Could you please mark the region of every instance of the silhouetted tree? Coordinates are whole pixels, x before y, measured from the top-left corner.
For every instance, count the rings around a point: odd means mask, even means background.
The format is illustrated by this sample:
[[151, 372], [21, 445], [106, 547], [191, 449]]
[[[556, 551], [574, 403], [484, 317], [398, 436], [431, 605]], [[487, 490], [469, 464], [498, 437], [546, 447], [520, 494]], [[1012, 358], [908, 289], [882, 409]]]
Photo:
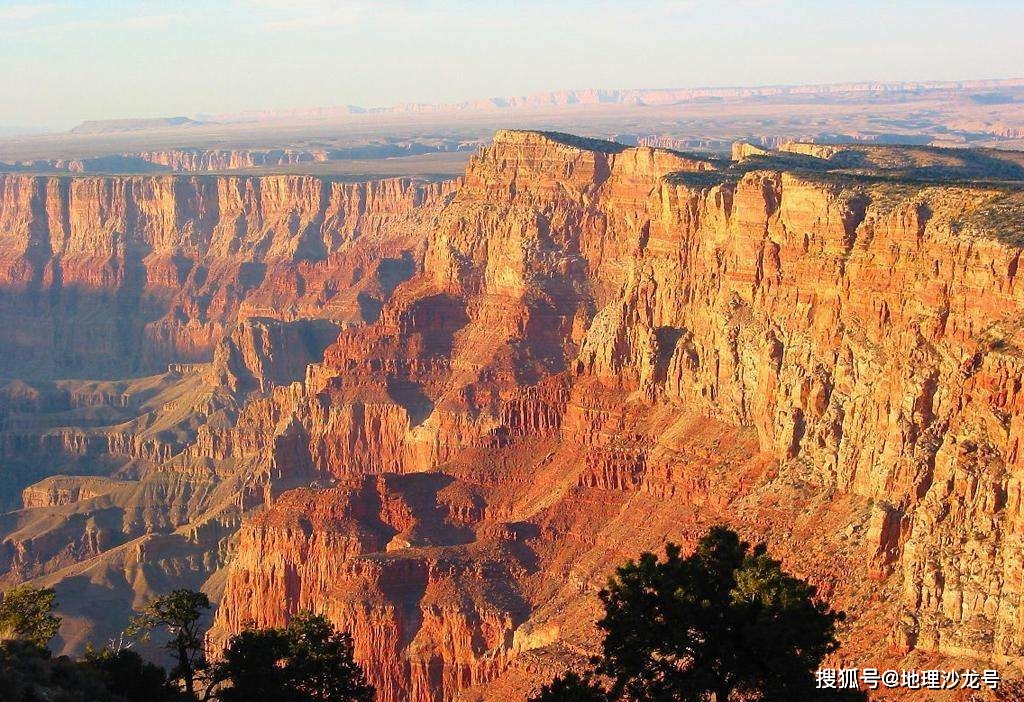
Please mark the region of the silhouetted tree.
[[101, 680], [107, 689], [126, 702], [164, 702], [174, 699], [175, 695], [169, 685], [166, 673], [162, 667], [146, 661], [136, 652], [126, 649], [115, 651], [105, 648], [97, 652], [89, 647], [81, 664], [94, 671]]
[[31, 642], [20, 640], [0, 641], [0, 699], [4, 702], [116, 702], [95, 672], [64, 656], [53, 657], [50, 651]]
[[604, 689], [598, 684], [592, 681], [589, 675], [582, 676], [570, 671], [557, 677], [548, 685], [543, 686], [539, 694], [531, 699], [546, 702], [606, 702], [609, 698]]
[[55, 591], [48, 588], [34, 588], [28, 585], [19, 585], [7, 591], [0, 602], [0, 640], [21, 640], [42, 648], [46, 647], [59, 630], [61, 619], [51, 614], [55, 603]]
[[362, 670], [354, 660], [352, 640], [349, 634], [338, 631], [326, 617], [304, 612], [297, 614], [285, 628], [244, 631], [232, 638], [224, 652], [223, 659], [215, 665], [212, 677], [213, 684], [221, 687], [212, 695], [224, 702], [247, 702], [254, 699], [260, 702], [372, 702], [375, 695], [374, 688], [368, 684]]
[[288, 637], [283, 629], [270, 628], [259, 630], [246, 630], [233, 637], [224, 651], [222, 660], [215, 664], [212, 679], [214, 685], [227, 682], [229, 686], [222, 688], [215, 696], [223, 702], [248, 702], [253, 699], [262, 702], [286, 702], [293, 693], [284, 666], [289, 650]]
[[286, 673], [299, 695], [298, 699], [320, 702], [372, 702], [375, 696], [375, 689], [367, 683], [364, 673], [354, 660], [354, 650], [352, 638], [347, 632], [339, 632], [325, 616], [302, 612], [293, 617], [285, 629], [289, 647]]
[[[668, 543], [664, 561], [649, 552], [617, 569], [601, 596], [606, 614], [598, 624], [605, 634], [600, 656], [595, 657], [593, 674], [606, 682], [603, 686], [577, 676], [563, 675], [534, 698], [538, 702], [578, 700], [643, 700], [651, 702], [726, 702], [733, 695], [745, 700], [771, 700], [818, 699], [813, 673], [826, 655], [838, 647], [834, 629], [844, 616], [815, 601], [815, 587], [782, 571], [780, 563], [769, 557], [763, 544], [752, 548], [726, 527], [713, 527], [699, 543], [693, 555], [683, 558], [679, 546]], [[844, 699], [863, 699], [862, 694], [844, 694]]]
[[76, 661], [64, 656], [54, 657], [46, 647], [58, 631], [60, 620], [51, 613], [55, 603], [54, 591], [22, 585], [9, 590], [0, 604], [0, 701], [10, 702], [173, 702], [176, 696], [168, 687], [163, 669], [141, 659], [136, 653], [126, 650], [115, 652], [108, 650], [97, 652], [89, 647], [83, 660]]
[[141, 613], [132, 619], [128, 629], [130, 635], [142, 634], [146, 638], [154, 629], [163, 629], [169, 637], [165, 645], [175, 659], [175, 666], [168, 675], [172, 681], [180, 681], [188, 697], [194, 700], [197, 674], [206, 667], [203, 644], [203, 635], [200, 621], [211, 605], [206, 594], [186, 589], [178, 589], [167, 595], [158, 597], [148, 603]]

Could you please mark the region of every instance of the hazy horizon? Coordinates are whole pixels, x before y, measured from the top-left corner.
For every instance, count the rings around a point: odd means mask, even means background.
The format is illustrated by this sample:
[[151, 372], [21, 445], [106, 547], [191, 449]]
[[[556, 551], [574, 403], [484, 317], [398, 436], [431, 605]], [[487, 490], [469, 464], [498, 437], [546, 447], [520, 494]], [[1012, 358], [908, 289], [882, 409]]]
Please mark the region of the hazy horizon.
[[679, 88], [882, 81], [964, 80], [1021, 77], [1024, 49], [1015, 32], [1024, 20], [1024, 7], [1008, 2], [906, 2], [897, 5], [879, 0], [805, 7], [791, 0], [671, 1], [643, 0], [625, 8], [610, 2], [574, 0], [554, 7], [533, 1], [488, 4], [415, 0], [380, 4], [315, 0], [298, 7], [282, 0], [231, 0], [176, 4], [164, 0], [26, 3], [0, 0], [0, 73], [5, 74], [6, 99], [0, 106], [0, 128], [62, 130], [86, 120], [140, 118], [313, 108], [349, 104], [374, 107], [406, 102], [445, 103], [571, 89]]

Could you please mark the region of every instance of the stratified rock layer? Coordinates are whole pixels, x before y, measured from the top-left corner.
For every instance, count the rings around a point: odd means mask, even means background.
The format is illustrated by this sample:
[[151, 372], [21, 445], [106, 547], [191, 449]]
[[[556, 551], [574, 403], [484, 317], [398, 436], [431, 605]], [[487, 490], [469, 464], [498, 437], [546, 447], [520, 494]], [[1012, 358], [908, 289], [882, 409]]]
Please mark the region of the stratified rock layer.
[[[489, 698], [526, 665], [534, 682], [592, 639], [593, 593], [613, 564], [668, 537], [689, 543], [709, 522], [726, 520], [771, 546], [857, 618], [846, 653], [872, 663], [914, 649], [1016, 665], [1020, 656], [1020, 556], [1016, 541], [1020, 355], [1017, 349], [1022, 292], [1015, 276], [1020, 252], [987, 217], [1008, 195], [987, 186], [910, 186], [765, 169], [714, 178], [710, 164], [651, 149], [627, 149], [551, 135], [504, 133], [468, 167], [465, 183], [432, 226], [420, 274], [398, 288], [375, 325], [344, 332], [310, 373], [294, 413], [310, 437], [310, 457], [319, 472], [346, 479], [356, 474], [431, 471], [450, 476], [486, 505], [472, 521], [472, 546], [523, 568], [493, 572], [487, 588], [512, 592], [504, 639], [475, 649], [430, 649], [442, 674], [429, 688], [419, 682], [417, 637], [446, 636], [428, 615], [430, 598], [419, 595], [416, 633], [382, 663], [380, 638], [408, 626], [409, 593], [389, 597], [384, 587], [253, 571], [240, 559], [231, 572], [218, 617], [219, 631], [229, 632], [257, 614], [244, 607], [249, 592], [267, 591], [267, 602], [290, 602], [281, 588], [315, 588], [292, 605], [261, 607], [254, 621], [272, 623], [297, 607], [320, 606], [361, 635], [360, 653], [387, 699], [450, 699], [457, 690]], [[388, 549], [419, 562], [418, 588], [427, 593], [444, 559], [468, 549], [454, 530], [446, 543], [392, 540]], [[267, 547], [270, 528], [256, 521], [244, 530], [238, 551], [254, 563], [285, 557], [277, 573], [289, 572], [289, 546]], [[380, 544], [362, 543], [345, 559], [359, 570], [379, 561]], [[482, 614], [463, 633], [483, 642]], [[333, 608], [358, 593], [362, 608]], [[267, 514], [289, 514], [294, 507], [281, 501]], [[471, 585], [453, 586], [471, 601]]]
[[[470, 162], [463, 182], [426, 191], [384, 184], [413, 201], [403, 216], [365, 218], [357, 238], [325, 204], [361, 197], [312, 180], [260, 184], [261, 194], [280, 186], [290, 216], [239, 215], [232, 235], [211, 227], [202, 260], [265, 261], [266, 276], [239, 293], [198, 357], [210, 366], [172, 368], [164, 384], [204, 388], [203, 420], [177, 425], [188, 411], [168, 400], [152, 419], [177, 427], [176, 443], [113, 443], [150, 464], [135, 487], [49, 481], [25, 491], [26, 508], [6, 528], [9, 572], [61, 581], [94, 558], [109, 572], [132, 572], [148, 559], [161, 564], [154, 584], [186, 570], [221, 598], [211, 639], [218, 644], [245, 625], [277, 625], [302, 608], [322, 611], [355, 635], [356, 653], [383, 701], [522, 700], [529, 689], [594, 650], [598, 591], [613, 566], [669, 539], [690, 545], [710, 523], [725, 522], [762, 541], [852, 618], [841, 657], [860, 665], [898, 667], [899, 661], [1000, 666], [1009, 677], [1022, 662], [1020, 521], [1024, 291], [1017, 277], [1020, 251], [1020, 191], [1003, 183], [902, 182], [851, 171], [839, 152], [744, 153], [736, 166], [670, 152], [537, 132], [502, 132]], [[42, 509], [131, 515], [118, 529], [54, 525]], [[123, 495], [168, 496], [174, 520], [164, 523]], [[31, 435], [71, 453], [90, 439], [49, 430]], [[29, 387], [11, 386], [23, 417], [41, 402]], [[332, 311], [326, 280], [336, 282], [349, 316]], [[53, 546], [66, 534], [91, 534], [70, 552]], [[6, 270], [34, 270], [25, 244]], [[32, 275], [8, 273], [9, 288], [30, 290]], [[167, 229], [177, 242], [200, 221]], [[224, 284], [211, 265], [205, 286]], [[214, 180], [218, 194], [241, 181]], [[177, 346], [164, 358], [192, 359]], [[178, 393], [198, 407], [195, 389]]]
[[[6, 375], [16, 377], [115, 377], [159, 371], [171, 362], [208, 361], [214, 347], [239, 318], [255, 316], [285, 319], [307, 317], [346, 321], [362, 319], [381, 298], [380, 286], [393, 287], [406, 264], [400, 259], [409, 237], [415, 235], [416, 210], [443, 199], [447, 185], [418, 184], [406, 179], [342, 184], [304, 176], [231, 177], [37, 177], [10, 175], [0, 179], [0, 323], [13, 332], [0, 335], [0, 347]], [[383, 281], [378, 281], [377, 267], [387, 268]]]

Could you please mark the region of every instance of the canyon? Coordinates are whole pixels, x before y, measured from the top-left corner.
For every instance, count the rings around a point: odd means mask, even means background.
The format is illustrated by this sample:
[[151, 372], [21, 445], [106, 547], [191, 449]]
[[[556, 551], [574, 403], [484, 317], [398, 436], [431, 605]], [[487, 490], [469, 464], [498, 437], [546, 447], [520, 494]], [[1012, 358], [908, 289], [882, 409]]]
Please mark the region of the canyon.
[[140, 174], [180, 172], [197, 173], [270, 169], [357, 159], [380, 159], [464, 150], [475, 145], [471, 140], [468, 144], [456, 139], [421, 139], [393, 140], [379, 139], [363, 143], [325, 148], [284, 147], [275, 149], [178, 147], [151, 151], [107, 154], [80, 158], [34, 158], [11, 162], [0, 162], [0, 172], [43, 174], [117, 174], [136, 173]]
[[0, 551], [0, 586], [24, 582], [56, 587], [64, 620], [58, 644], [67, 652], [117, 635], [134, 607], [175, 587], [203, 588], [217, 604], [208, 639], [216, 647], [246, 625], [278, 625], [303, 608], [322, 612], [354, 636], [357, 656], [382, 701], [521, 700], [559, 671], [583, 664], [598, 643], [599, 590], [616, 565], [672, 540], [690, 547], [711, 524], [726, 523], [769, 549], [848, 616], [836, 662], [875, 667], [998, 667], [1006, 680], [1024, 675], [1022, 504], [1024, 413], [1024, 283], [1018, 274], [1024, 239], [1024, 159], [1019, 152], [906, 146], [805, 144], [737, 145], [729, 158], [531, 130], [503, 130], [470, 158], [463, 177], [350, 182], [320, 176], [171, 173], [136, 175], [0, 174]]

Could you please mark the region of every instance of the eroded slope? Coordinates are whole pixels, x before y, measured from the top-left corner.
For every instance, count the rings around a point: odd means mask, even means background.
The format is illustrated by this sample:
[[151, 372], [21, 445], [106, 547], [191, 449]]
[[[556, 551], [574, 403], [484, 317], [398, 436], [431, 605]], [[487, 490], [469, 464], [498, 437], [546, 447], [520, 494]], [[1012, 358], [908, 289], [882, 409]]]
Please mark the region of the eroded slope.
[[[547, 675], [584, 659], [595, 643], [596, 593], [614, 564], [672, 539], [689, 545], [710, 523], [724, 521], [761, 540], [853, 617], [842, 656], [861, 665], [893, 666], [898, 659], [999, 664], [1008, 676], [1021, 662], [1019, 465], [1021, 345], [1017, 186], [1003, 177], [931, 182], [890, 173], [855, 174], [834, 154], [763, 158], [734, 166], [677, 153], [535, 132], [503, 132], [470, 163], [463, 183], [415, 201], [401, 216], [362, 219], [377, 243], [336, 249], [338, 218], [302, 225], [305, 206], [233, 219], [239, 235], [212, 227], [203, 258], [232, 262], [207, 273], [209, 290], [243, 290], [202, 349], [213, 365], [180, 368], [177, 383], [197, 382], [223, 404], [189, 427], [167, 456], [157, 455], [135, 487], [51, 478], [25, 492], [28, 508], [7, 516], [6, 545], [21, 558], [7, 575], [57, 583], [76, 602], [83, 584], [113, 601], [177, 582], [201, 583], [221, 598], [212, 639], [219, 642], [245, 624], [278, 624], [303, 607], [321, 610], [356, 635], [357, 654], [384, 700], [519, 699]], [[83, 557], [36, 545], [96, 532], [80, 525], [124, 522], [142, 495], [152, 496], [147, 514], [172, 514], [148, 532], [127, 531]], [[27, 225], [8, 271], [44, 271], [53, 259], [86, 270], [70, 253], [30, 259], [41, 224]], [[199, 316], [190, 313], [143, 324], [142, 350], [152, 328], [177, 341]], [[27, 273], [9, 273], [10, 286], [26, 296], [50, 289]], [[240, 289], [236, 271], [256, 260], [268, 264], [266, 277]], [[311, 262], [298, 255], [311, 240], [329, 252]], [[207, 287], [187, 287], [176, 304], [187, 305]], [[340, 296], [352, 315], [324, 312]], [[372, 291], [355, 270], [374, 271]], [[104, 290], [101, 277], [82, 284]]]

